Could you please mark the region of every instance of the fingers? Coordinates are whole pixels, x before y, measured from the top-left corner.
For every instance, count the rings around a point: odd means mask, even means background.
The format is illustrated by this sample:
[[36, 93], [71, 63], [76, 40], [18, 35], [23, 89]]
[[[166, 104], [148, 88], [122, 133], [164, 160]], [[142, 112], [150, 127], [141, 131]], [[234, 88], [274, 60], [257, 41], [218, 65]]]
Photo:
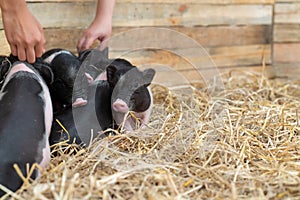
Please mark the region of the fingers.
[[[34, 47], [22, 48], [20, 45], [17, 49], [17, 55], [16, 55], [20, 61], [27, 61], [29, 63], [34, 63], [37, 57], [41, 57], [41, 53], [39, 51], [38, 55]], [[15, 55], [14, 53], [11, 54]]]
[[[79, 41], [77, 45], [77, 51], [80, 52], [90, 48], [93, 44], [94, 42], [97, 38], [97, 37], [93, 36], [83, 35]], [[104, 37], [98, 37], [98, 40], [100, 41], [100, 44], [98, 48], [101, 50], [105, 49], [105, 47], [106, 47], [110, 37], [108, 36]]]
[[82, 37], [79, 41], [77, 45], [77, 51], [79, 52], [83, 51], [83, 48], [82, 47], [85, 40], [85, 37]]
[[103, 51], [107, 46], [109, 39], [110, 38], [107, 38], [102, 41], [101, 42], [99, 48], [100, 51]]
[[85, 50], [89, 48], [93, 43], [95, 39], [96, 38], [91, 37], [83, 36], [80, 40], [77, 46], [77, 51], [80, 52]]
[[42, 56], [42, 55], [45, 51], [45, 42], [44, 42], [39, 45], [35, 46], [35, 54], [36, 56], [34, 57], [38, 58]]
[[45, 46], [46, 42], [42, 28], [39, 28], [39, 32], [34, 32], [37, 34], [28, 36], [24, 35], [24, 38], [18, 37], [7, 37], [8, 42], [10, 46], [12, 56], [17, 56], [20, 61], [26, 61], [29, 63], [34, 63], [37, 57], [38, 58], [42, 56], [42, 55], [45, 51]]
[[38, 58], [42, 56], [42, 55], [45, 51], [45, 47], [44, 42], [40, 42], [42, 43], [39, 43], [35, 46], [29, 45], [26, 47], [25, 47], [22, 45], [17, 46], [17, 45], [12, 44], [10, 45], [11, 53], [12, 55], [17, 56], [20, 61], [26, 61], [29, 63], [34, 63], [37, 57]]
[[25, 48], [23, 48], [17, 47], [17, 51], [18, 55], [17, 55], [19, 60], [21, 61], [25, 61], [26, 59], [26, 53]]
[[26, 58], [27, 62], [32, 63], [36, 62], [35, 61], [36, 56], [37, 58], [36, 53], [34, 47], [29, 47], [31, 48], [26, 49]]
[[86, 38], [84, 44], [82, 45], [82, 49], [84, 50], [88, 49], [91, 45], [92, 47], [93, 41], [94, 43], [95, 38], [91, 37], [87, 37], [89, 38]]
[[46, 41], [45, 38], [42, 25], [38, 21], [35, 17], [28, 9], [25, 1], [20, 1], [18, 5], [19, 5], [18, 9], [9, 9], [1, 10], [2, 18], [2, 22], [6, 38], [10, 46], [11, 52], [12, 55], [17, 56], [20, 61], [26, 61], [30, 63], [35, 62], [36, 57], [40, 57], [44, 50]]
[[17, 46], [13, 44], [10, 44], [10, 46], [11, 52], [13, 56], [17, 56], [18, 55], [17, 50]]

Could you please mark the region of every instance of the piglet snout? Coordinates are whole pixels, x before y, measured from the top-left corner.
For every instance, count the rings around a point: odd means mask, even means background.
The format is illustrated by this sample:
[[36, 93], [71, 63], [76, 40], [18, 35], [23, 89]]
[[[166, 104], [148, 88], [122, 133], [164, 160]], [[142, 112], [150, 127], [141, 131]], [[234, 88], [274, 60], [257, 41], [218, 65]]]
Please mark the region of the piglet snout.
[[129, 107], [128, 106], [123, 100], [119, 99], [117, 99], [112, 105], [112, 107], [115, 112], [122, 113], [127, 113], [129, 111]]
[[73, 104], [72, 105], [73, 109], [74, 108], [86, 105], [87, 104], [87, 100], [85, 100], [82, 98], [77, 98]]

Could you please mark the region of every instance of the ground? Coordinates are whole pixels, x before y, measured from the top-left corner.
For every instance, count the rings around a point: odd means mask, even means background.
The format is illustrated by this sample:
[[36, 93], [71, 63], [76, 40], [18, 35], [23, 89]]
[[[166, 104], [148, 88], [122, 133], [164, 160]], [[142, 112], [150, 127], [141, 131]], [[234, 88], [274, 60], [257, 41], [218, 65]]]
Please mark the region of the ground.
[[222, 76], [224, 85], [217, 88], [196, 84], [188, 88], [177, 90], [173, 90], [157, 85], [152, 86], [155, 103], [149, 126], [145, 129], [118, 135], [95, 141], [90, 148], [80, 150], [75, 154], [64, 154], [51, 160], [51, 164], [39, 179], [24, 187], [15, 194], [15, 199], [151, 199], [300, 199], [300, 131], [298, 111], [300, 106], [300, 85], [295, 82], [284, 80], [270, 80], [261, 74], [234, 71]]

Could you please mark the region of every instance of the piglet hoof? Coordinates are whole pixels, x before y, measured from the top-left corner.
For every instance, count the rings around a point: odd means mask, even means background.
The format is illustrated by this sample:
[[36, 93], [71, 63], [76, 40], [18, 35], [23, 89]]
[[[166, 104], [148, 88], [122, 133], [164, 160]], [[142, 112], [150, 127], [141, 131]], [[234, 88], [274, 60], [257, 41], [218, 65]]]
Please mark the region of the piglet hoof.
[[72, 105], [73, 109], [74, 108], [86, 105], [87, 104], [87, 100], [85, 100], [82, 98], [77, 98], [73, 104]]

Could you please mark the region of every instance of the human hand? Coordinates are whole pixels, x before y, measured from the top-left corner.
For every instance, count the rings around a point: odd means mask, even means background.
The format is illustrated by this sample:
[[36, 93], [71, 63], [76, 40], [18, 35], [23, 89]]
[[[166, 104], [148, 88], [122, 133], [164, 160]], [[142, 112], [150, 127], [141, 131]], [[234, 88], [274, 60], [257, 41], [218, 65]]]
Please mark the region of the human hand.
[[79, 52], [83, 51], [91, 47], [93, 43], [96, 39], [100, 41], [100, 50], [102, 50], [106, 47], [108, 39], [110, 38], [112, 30], [111, 20], [106, 21], [104, 20], [99, 21], [99, 22], [96, 20], [94, 20], [92, 24], [86, 29], [84, 30], [82, 35], [79, 41], [78, 40], [77, 48], [78, 52]]
[[42, 26], [41, 25], [28, 9], [25, 1], [20, 1], [16, 3], [20, 4], [17, 6], [12, 4], [3, 6], [7, 1], [7, 4], [14, 2], [15, 1], [9, 1], [5, 0], [1, 2], [2, 19], [6, 37], [10, 47], [12, 55], [17, 56], [20, 61], [26, 61], [30, 63], [34, 63], [37, 57], [41, 57], [45, 49], [45, 43], [46, 43]]
[[100, 42], [100, 50], [103, 50], [106, 46], [107, 42], [111, 35], [112, 29], [112, 17], [115, 0], [98, 0], [97, 6], [96, 15], [93, 21], [88, 28], [84, 30], [82, 35], [77, 45], [77, 51], [80, 52], [90, 48], [90, 47], [97, 38]]

